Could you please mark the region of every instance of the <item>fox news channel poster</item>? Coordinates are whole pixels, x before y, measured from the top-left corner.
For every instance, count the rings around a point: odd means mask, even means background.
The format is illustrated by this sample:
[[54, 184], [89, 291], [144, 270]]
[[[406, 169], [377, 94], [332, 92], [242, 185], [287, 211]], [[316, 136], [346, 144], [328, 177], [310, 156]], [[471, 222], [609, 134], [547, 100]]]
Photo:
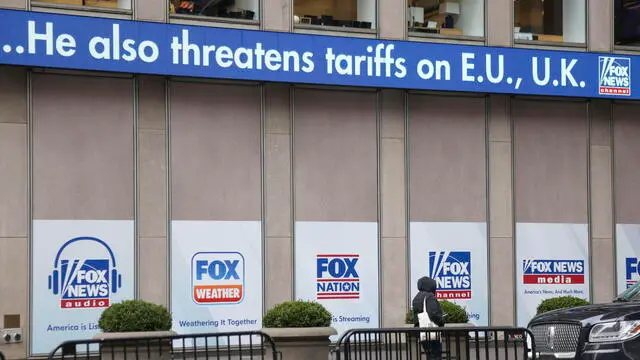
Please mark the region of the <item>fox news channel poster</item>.
[[437, 281], [436, 297], [440, 300], [447, 300], [455, 303], [465, 308], [469, 316], [469, 322], [479, 326], [488, 326], [487, 251], [487, 227], [485, 222], [410, 222], [410, 280], [409, 287], [412, 299], [418, 291], [417, 286], [417, 280], [426, 275]]
[[180, 334], [247, 331], [260, 329], [262, 325], [263, 276], [262, 271], [262, 233], [260, 221], [171, 221], [171, 308], [173, 315], [173, 330]]
[[[378, 249], [378, 224], [374, 222], [295, 222], [295, 299], [315, 301], [325, 306], [332, 315], [332, 325], [340, 335], [349, 328], [375, 328], [379, 326], [379, 287], [378, 274], [379, 270]], [[335, 341], [338, 336], [332, 336], [330, 340]]]
[[97, 322], [103, 310], [114, 303], [133, 298], [135, 289], [134, 256], [134, 222], [125, 220], [95, 220], [33, 220], [32, 295], [32, 335], [31, 350], [32, 354], [45, 354], [64, 341], [91, 338], [100, 331]]
[[537, 307], [543, 299], [561, 296], [572, 296], [589, 300], [589, 270], [588, 257], [589, 241], [587, 224], [535, 223], [517, 223], [516, 228], [517, 312], [519, 326], [525, 326], [536, 313]]
[[622, 292], [640, 280], [640, 224], [616, 224], [616, 238], [618, 293]]

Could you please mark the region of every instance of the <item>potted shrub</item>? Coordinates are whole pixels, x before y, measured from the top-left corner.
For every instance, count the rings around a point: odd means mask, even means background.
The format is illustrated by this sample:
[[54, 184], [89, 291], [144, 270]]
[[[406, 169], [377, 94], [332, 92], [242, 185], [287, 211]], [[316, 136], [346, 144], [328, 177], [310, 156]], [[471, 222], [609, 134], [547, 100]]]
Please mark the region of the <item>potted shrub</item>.
[[138, 360], [165, 360], [171, 358], [172, 342], [169, 337], [176, 333], [171, 331], [172, 323], [172, 317], [166, 307], [141, 300], [126, 300], [122, 302], [113, 304], [108, 308], [104, 310], [99, 319], [98, 326], [102, 332], [94, 336], [94, 340], [101, 340], [101, 352], [106, 359], [118, 360], [128, 358], [134, 358]]
[[544, 300], [538, 305], [537, 310], [537, 314], [539, 314], [550, 311], [581, 306], [588, 305], [589, 302], [581, 298], [570, 296], [564, 296], [560, 297], [556, 297], [550, 298]]
[[332, 315], [326, 308], [317, 302], [297, 300], [280, 303], [267, 311], [263, 318], [263, 331], [273, 339], [278, 349], [282, 354], [282, 358], [287, 359], [325, 360], [329, 357], [330, 349], [330, 336], [338, 334], [336, 330], [331, 327]]

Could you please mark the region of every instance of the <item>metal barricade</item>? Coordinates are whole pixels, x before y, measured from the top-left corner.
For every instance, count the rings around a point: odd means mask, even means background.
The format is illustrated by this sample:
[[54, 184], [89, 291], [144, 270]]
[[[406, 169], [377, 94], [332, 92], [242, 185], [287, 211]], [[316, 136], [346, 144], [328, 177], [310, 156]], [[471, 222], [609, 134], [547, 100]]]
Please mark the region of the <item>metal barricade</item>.
[[104, 339], [69, 341], [64, 342], [51, 351], [48, 357], [49, 360], [184, 360], [236, 360], [243, 359], [258, 360], [276, 360], [281, 359], [281, 355], [276, 349], [275, 343], [268, 335], [258, 331], [249, 331], [247, 332], [211, 333], [179, 335], [121, 338], [109, 338], [107, 333]]
[[423, 359], [436, 360], [536, 360], [535, 344], [532, 333], [525, 328], [505, 327], [446, 327], [444, 328], [393, 328], [371, 329], [355, 329], [347, 331], [339, 338], [332, 352], [335, 360], [372, 359], [398, 360], [402, 359], [419, 360]]

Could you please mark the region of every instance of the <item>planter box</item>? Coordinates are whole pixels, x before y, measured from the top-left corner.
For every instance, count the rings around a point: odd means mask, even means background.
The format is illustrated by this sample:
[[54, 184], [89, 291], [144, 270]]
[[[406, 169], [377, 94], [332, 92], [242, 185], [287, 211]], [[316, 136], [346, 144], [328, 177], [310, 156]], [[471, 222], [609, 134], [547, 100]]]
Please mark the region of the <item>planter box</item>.
[[[329, 337], [333, 335], [337, 335], [337, 331], [331, 327], [319, 327], [315, 328], [267, 328], [261, 329], [264, 333], [271, 337], [275, 344], [277, 349], [282, 355], [282, 359], [320, 360], [326, 360], [329, 358], [331, 342]], [[271, 356], [269, 352], [268, 357]]]
[[160, 331], [158, 332], [140, 332], [118, 333], [100, 333], [94, 336], [92, 340], [100, 340], [105, 341], [100, 344], [101, 359], [108, 360], [122, 360], [126, 359], [147, 360], [170, 360], [172, 356], [172, 341], [170, 338], [162, 339], [164, 337], [169, 337], [176, 334], [174, 331]]

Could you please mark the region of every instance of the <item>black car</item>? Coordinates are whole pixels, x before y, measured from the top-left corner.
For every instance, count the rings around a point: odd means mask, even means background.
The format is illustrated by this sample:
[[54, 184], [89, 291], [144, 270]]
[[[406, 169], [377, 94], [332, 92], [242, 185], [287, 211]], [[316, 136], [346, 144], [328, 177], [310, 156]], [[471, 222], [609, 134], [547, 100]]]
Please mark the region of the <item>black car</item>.
[[536, 316], [529, 322], [528, 327], [532, 334], [535, 342], [536, 358], [543, 359], [589, 359], [598, 360], [621, 359], [640, 359], [640, 281], [622, 293], [611, 303], [589, 305], [547, 312]]

